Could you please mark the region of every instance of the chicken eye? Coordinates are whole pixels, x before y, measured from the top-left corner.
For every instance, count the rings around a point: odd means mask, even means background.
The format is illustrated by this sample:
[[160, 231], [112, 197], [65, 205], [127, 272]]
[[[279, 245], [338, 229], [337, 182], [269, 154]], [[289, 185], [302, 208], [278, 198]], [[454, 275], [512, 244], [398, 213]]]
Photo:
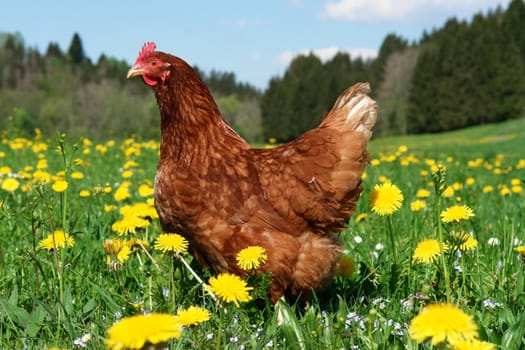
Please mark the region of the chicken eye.
[[152, 61], [150, 64], [153, 66], [156, 66], [157, 64], [157, 62], [156, 61]]

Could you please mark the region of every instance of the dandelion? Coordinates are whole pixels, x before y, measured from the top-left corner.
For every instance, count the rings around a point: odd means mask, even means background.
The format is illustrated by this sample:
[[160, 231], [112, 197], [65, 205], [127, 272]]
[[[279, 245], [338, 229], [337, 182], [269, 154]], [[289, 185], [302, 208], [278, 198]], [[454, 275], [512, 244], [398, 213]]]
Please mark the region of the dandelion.
[[19, 181], [13, 178], [6, 178], [2, 183], [2, 184], [1, 188], [6, 191], [11, 192], [13, 192], [19, 188]]
[[422, 210], [426, 208], [426, 202], [421, 200], [416, 200], [411, 202], [410, 207], [411, 211], [416, 212], [422, 211]]
[[519, 247], [515, 247], [514, 250], [520, 254], [521, 256], [525, 257], [525, 246], [517, 246]]
[[148, 197], [153, 195], [154, 193], [154, 189], [150, 186], [145, 184], [141, 184], [138, 189], [138, 193], [140, 197]]
[[52, 186], [53, 191], [60, 193], [65, 191], [68, 187], [68, 182], [60, 179], [55, 181]]
[[465, 205], [455, 205], [448, 208], [441, 212], [441, 220], [446, 223], [454, 222], [458, 222], [462, 220], [467, 220], [471, 217], [475, 216], [475, 215], [472, 209]]
[[174, 233], [166, 233], [158, 236], [155, 243], [154, 248], [163, 252], [163, 253], [170, 252], [180, 254], [186, 252], [188, 248], [188, 241], [182, 236], [178, 234]]
[[477, 240], [470, 234], [465, 232], [452, 232], [451, 235], [456, 238], [458, 245], [459, 243], [458, 248], [463, 251], [465, 251], [476, 248], [478, 244]]
[[50, 250], [63, 248], [75, 246], [74, 245], [75, 242], [73, 237], [66, 233], [62, 230], [56, 230], [51, 234], [46, 237], [39, 242], [39, 248], [44, 249]]
[[132, 205], [126, 205], [121, 208], [120, 212], [124, 217], [129, 216], [134, 216], [144, 218], [158, 219], [158, 214], [154, 206], [148, 204], [144, 202], [139, 202]]
[[108, 332], [108, 336], [105, 342], [106, 346], [112, 350], [135, 349], [141, 349], [149, 344], [153, 345], [166, 342], [173, 338], [177, 339], [181, 337], [182, 333], [181, 325], [179, 324], [176, 316], [165, 314], [153, 313], [146, 315], [138, 315], [125, 318], [120, 321], [109, 328]]
[[494, 344], [487, 342], [475, 339], [473, 340], [461, 340], [453, 344], [452, 350], [496, 350], [496, 346]]
[[453, 345], [461, 341], [472, 341], [476, 339], [478, 335], [478, 327], [474, 322], [472, 316], [468, 315], [456, 306], [448, 303], [438, 303], [428, 305], [415, 317], [411, 320], [410, 325], [408, 330], [411, 338], [415, 340], [419, 343], [430, 340], [433, 346], [446, 341]]
[[465, 180], [465, 184], [469, 186], [473, 185], [475, 182], [475, 178], [471, 177], [470, 177]]
[[79, 196], [84, 198], [92, 196], [91, 195], [91, 194], [89, 190], [82, 190], [79, 192]]
[[199, 307], [194, 306], [190, 306], [189, 308], [185, 310], [179, 309], [176, 316], [179, 323], [183, 326], [187, 326], [196, 325], [210, 319], [211, 315], [210, 311], [206, 309]]
[[215, 277], [211, 277], [209, 280], [209, 284], [207, 287], [210, 291], [226, 302], [233, 302], [239, 308], [239, 302], [247, 302], [251, 300], [249, 293], [253, 288], [248, 286], [245, 281], [240, 278], [239, 276], [228, 273], [223, 273]]
[[377, 214], [382, 216], [387, 215], [391, 215], [401, 207], [403, 200], [403, 195], [400, 189], [395, 185], [389, 182], [385, 182], [385, 183], [375, 186], [370, 196], [370, 203], [373, 211]]
[[130, 198], [131, 196], [131, 192], [130, 194], [129, 188], [131, 184], [129, 181], [124, 181], [117, 189], [114, 194], [114, 199], [117, 201], [122, 201]]
[[74, 179], [78, 180], [83, 179], [84, 179], [84, 174], [82, 172], [76, 171], [71, 173], [71, 178]]
[[494, 191], [494, 187], [490, 185], [487, 185], [483, 187], [482, 190], [483, 193], [489, 193]]
[[131, 247], [128, 245], [124, 245], [118, 252], [116, 255], [117, 259], [120, 263], [123, 263], [128, 259], [132, 252]]
[[150, 222], [147, 220], [139, 217], [133, 216], [126, 216], [119, 220], [114, 222], [112, 226], [112, 230], [116, 232], [121, 236], [125, 234], [132, 233], [136, 233], [137, 229], [145, 228], [149, 226]]
[[416, 247], [412, 259], [413, 263], [428, 263], [432, 262], [436, 259], [441, 255], [443, 251], [447, 249], [447, 247], [444, 243], [443, 248], [438, 240], [432, 239], [427, 239], [419, 242]]
[[442, 196], [446, 198], [450, 198], [454, 196], [455, 192], [454, 188], [450, 186], [449, 186], [442, 192]]
[[252, 246], [245, 248], [238, 252], [236, 256], [237, 265], [244, 270], [251, 270], [256, 269], [267, 261], [267, 256], [264, 248], [260, 246]]

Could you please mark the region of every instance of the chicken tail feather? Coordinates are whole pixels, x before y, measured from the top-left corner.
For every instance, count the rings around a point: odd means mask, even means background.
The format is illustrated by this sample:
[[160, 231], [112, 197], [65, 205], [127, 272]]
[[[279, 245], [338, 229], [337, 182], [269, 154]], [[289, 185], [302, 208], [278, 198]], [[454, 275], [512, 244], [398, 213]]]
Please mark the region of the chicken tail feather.
[[377, 117], [377, 106], [375, 101], [369, 97], [370, 87], [368, 83], [358, 83], [346, 89], [340, 96], [339, 96], [331, 110], [326, 116], [321, 125], [322, 126], [335, 128], [342, 132], [349, 131], [361, 132], [367, 141], [372, 137], [372, 129], [375, 124]]

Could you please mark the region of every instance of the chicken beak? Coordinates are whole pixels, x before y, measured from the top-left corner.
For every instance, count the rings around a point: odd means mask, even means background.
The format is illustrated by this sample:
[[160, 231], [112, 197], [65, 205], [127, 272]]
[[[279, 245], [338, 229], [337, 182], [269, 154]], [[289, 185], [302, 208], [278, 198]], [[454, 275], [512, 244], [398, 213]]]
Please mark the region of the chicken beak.
[[135, 65], [130, 68], [127, 73], [127, 79], [129, 79], [144, 74], [144, 70], [138, 65]]

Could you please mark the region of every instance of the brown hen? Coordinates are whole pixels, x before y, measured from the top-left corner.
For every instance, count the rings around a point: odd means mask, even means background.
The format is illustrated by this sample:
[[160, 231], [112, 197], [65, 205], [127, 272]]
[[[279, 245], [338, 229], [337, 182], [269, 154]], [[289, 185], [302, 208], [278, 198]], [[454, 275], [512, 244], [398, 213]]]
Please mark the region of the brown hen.
[[161, 121], [160, 159], [155, 180], [155, 203], [163, 230], [180, 233], [189, 240], [192, 253], [201, 264], [218, 272], [231, 272], [242, 276], [246, 273], [237, 266], [236, 255], [241, 249], [254, 245], [263, 247], [267, 255], [267, 262], [258, 271], [272, 273], [272, 282], [269, 291], [273, 303], [281, 296], [292, 298], [300, 296], [310, 297], [312, 291], [323, 287], [332, 279], [343, 247], [333, 233], [341, 231], [352, 214], [362, 189], [361, 176], [369, 160], [366, 145], [371, 136], [377, 113], [375, 102], [367, 96], [370, 87], [365, 83], [359, 83], [349, 88], [341, 94], [318, 128], [308, 131], [292, 142], [269, 149], [253, 149], [224, 120], [209, 90], [195, 71], [183, 59], [155, 50], [155, 43], [145, 43], [127, 77], [141, 76], [145, 84], [152, 87], [160, 109]]

